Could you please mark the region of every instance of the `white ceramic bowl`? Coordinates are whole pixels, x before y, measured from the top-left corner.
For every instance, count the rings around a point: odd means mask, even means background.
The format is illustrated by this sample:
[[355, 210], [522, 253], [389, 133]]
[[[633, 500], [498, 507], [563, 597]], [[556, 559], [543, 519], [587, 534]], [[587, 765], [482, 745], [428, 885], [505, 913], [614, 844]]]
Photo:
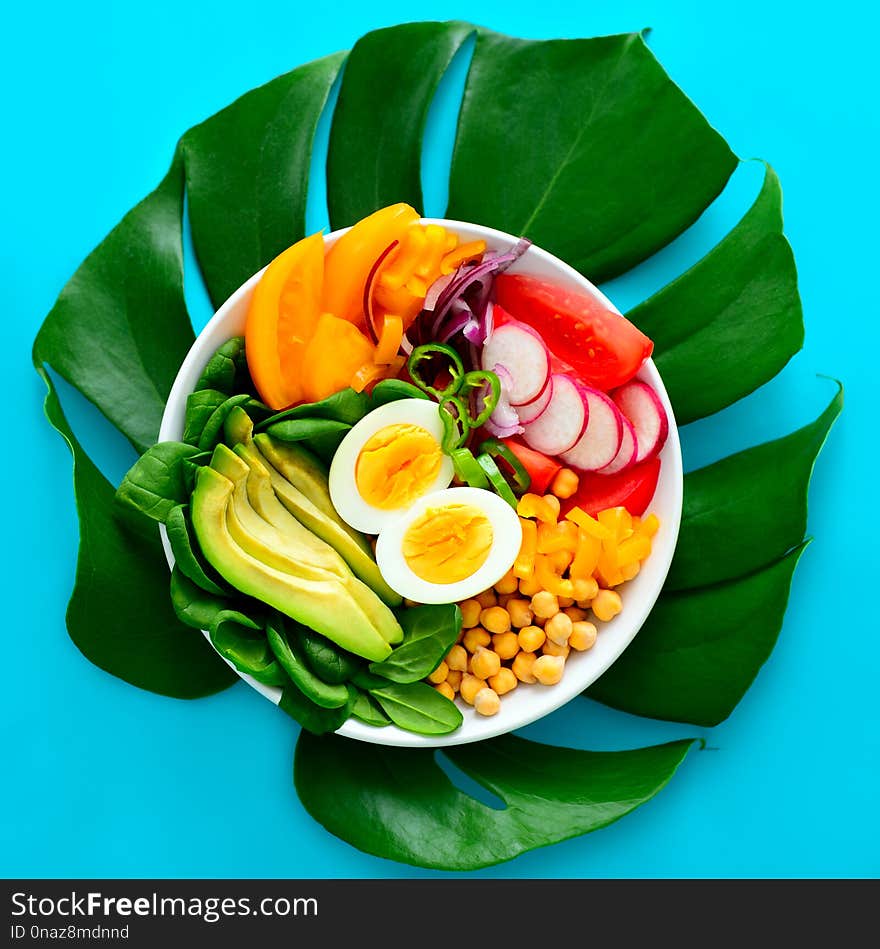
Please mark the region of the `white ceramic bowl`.
[[[616, 660], [642, 627], [660, 592], [672, 560], [681, 518], [683, 475], [679, 437], [672, 410], [663, 382], [652, 361], [648, 361], [637, 376], [652, 385], [661, 399], [670, 421], [669, 437], [661, 453], [661, 476], [650, 508], [662, 522], [650, 555], [639, 574], [621, 588], [624, 610], [610, 622], [601, 624], [597, 643], [588, 652], [570, 654], [562, 681], [555, 686], [523, 685], [503, 697], [499, 714], [483, 717], [459, 700], [465, 718], [461, 727], [453, 734], [437, 737], [420, 736], [393, 726], [376, 728], [350, 718], [339, 730], [338, 734], [368, 742], [407, 747], [438, 747], [472, 742], [503, 734], [531, 723], [557, 709], [587, 688]], [[227, 338], [243, 334], [248, 303], [262, 272], [249, 279], [221, 307], [199, 335], [180, 368], [170, 394], [160, 428], [160, 441], [180, 440], [183, 430], [186, 401], [211, 355]], [[511, 268], [510, 272], [527, 272], [591, 294], [616, 311], [604, 295], [574, 269], [542, 249], [532, 246]], [[425, 223], [439, 223], [456, 232], [462, 240], [484, 239], [490, 250], [508, 250], [517, 238], [496, 230], [467, 223], [438, 219], [424, 219]], [[259, 684], [246, 674], [241, 676], [255, 689], [276, 704], [280, 701], [280, 689]], [[174, 562], [163, 526], [162, 539], [170, 566]], [[342, 229], [324, 237], [328, 247], [344, 233]]]

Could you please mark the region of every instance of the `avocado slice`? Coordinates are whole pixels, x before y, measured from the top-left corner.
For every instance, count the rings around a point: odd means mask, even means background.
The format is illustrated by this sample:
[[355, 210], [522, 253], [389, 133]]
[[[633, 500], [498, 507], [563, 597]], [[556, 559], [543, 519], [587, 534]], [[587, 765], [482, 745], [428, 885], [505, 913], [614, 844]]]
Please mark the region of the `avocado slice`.
[[325, 515], [303, 494], [281, 475], [259, 450], [255, 442], [249, 445], [241, 444], [235, 445], [235, 453], [253, 468], [255, 463], [261, 465], [268, 473], [273, 491], [283, 506], [305, 527], [334, 548], [343, 558], [357, 577], [367, 584], [389, 606], [400, 605], [402, 598], [388, 586], [371, 554], [362, 549], [338, 523]]
[[[253, 510], [265, 519], [281, 533], [287, 533], [291, 521], [299, 531], [306, 530], [290, 511], [303, 509], [315, 519], [320, 519], [320, 512], [315, 512], [309, 501], [299, 496], [299, 492], [280, 477], [256, 449], [255, 445], [246, 446], [239, 444], [235, 448], [236, 457], [249, 466], [250, 472], [247, 483], [247, 496]], [[340, 557], [346, 573], [344, 583], [352, 596], [386, 641], [393, 645], [403, 640], [403, 631], [394, 613], [373, 589], [351, 572], [350, 566]], [[278, 500], [286, 490], [288, 497], [287, 508]], [[377, 572], [378, 568], [373, 560], [369, 560]]]
[[226, 444], [231, 448], [240, 443], [250, 444], [253, 438], [254, 425], [252, 420], [245, 410], [239, 406], [235, 406], [226, 417], [223, 427]]
[[295, 620], [321, 633], [343, 648], [372, 661], [378, 661], [387, 657], [392, 650], [338, 579], [329, 575], [323, 581], [292, 576], [257, 560], [238, 545], [230, 534], [227, 514], [234, 492], [233, 482], [209, 466], [199, 469], [192, 499], [192, 519], [197, 538], [207, 560], [228, 582], [244, 593], [255, 597]]
[[350, 527], [340, 516], [332, 503], [329, 488], [327, 471], [318, 459], [310, 452], [299, 444], [280, 441], [265, 433], [256, 435], [253, 439], [258, 449], [275, 469], [314, 504], [317, 508], [342, 527], [369, 556], [371, 548], [363, 534]]

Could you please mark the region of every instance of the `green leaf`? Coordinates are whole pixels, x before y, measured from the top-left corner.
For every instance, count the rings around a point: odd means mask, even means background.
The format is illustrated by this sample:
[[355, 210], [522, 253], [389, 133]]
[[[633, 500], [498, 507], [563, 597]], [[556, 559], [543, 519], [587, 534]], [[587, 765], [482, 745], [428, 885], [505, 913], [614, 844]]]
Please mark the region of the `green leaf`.
[[233, 337], [225, 342], [215, 351], [202, 373], [195, 387], [196, 392], [206, 389], [212, 389], [225, 393], [228, 397], [253, 386], [248, 371], [245, 353], [245, 337]]
[[334, 709], [346, 705], [349, 701], [349, 694], [345, 685], [327, 683], [320, 679], [311, 669], [306, 661], [298, 641], [298, 624], [286, 621], [279, 614], [267, 624], [266, 631], [269, 646], [280, 664], [292, 681], [307, 698], [322, 708]]
[[315, 439], [333, 439], [337, 447], [352, 426], [346, 423], [329, 419], [315, 418], [284, 419], [265, 428], [268, 434], [286, 442], [309, 441]]
[[230, 397], [216, 407], [207, 420], [204, 427], [199, 436], [197, 446], [201, 452], [212, 450], [222, 438], [225, 421], [233, 409], [239, 406], [244, 406], [252, 401], [248, 394], [239, 394]]
[[452, 164], [448, 218], [471, 221], [527, 236], [598, 283], [618, 275], [656, 252], [693, 223], [721, 191], [738, 161], [724, 141], [658, 64], [639, 33], [575, 40], [528, 41], [480, 30], [466, 84]]
[[628, 317], [655, 341], [655, 360], [671, 399], [679, 425], [715, 413], [773, 378], [803, 345], [804, 332], [794, 257], [783, 232], [781, 188], [776, 173], [767, 165], [764, 184], [753, 206], [725, 239], [691, 269], [629, 313]]
[[184, 575], [176, 563], [171, 573], [170, 594], [173, 609], [178, 619], [186, 625], [198, 630], [209, 630], [215, 619], [220, 612], [231, 607], [231, 601], [226, 597], [210, 593]]
[[328, 683], [340, 683], [350, 680], [363, 666], [363, 660], [338, 646], [325, 637], [306, 627], [302, 627], [299, 632], [299, 641], [308, 664], [316, 675]]
[[327, 163], [329, 213], [332, 229], [350, 225], [381, 207], [404, 201], [419, 210], [423, 207], [420, 177], [422, 138], [430, 103], [441, 77], [465, 39], [475, 30], [467, 23], [410, 22], [371, 32], [356, 42], [347, 61], [331, 131]]
[[299, 67], [252, 91], [185, 134], [181, 143], [186, 162], [186, 179], [190, 218], [197, 257], [215, 308], [225, 301], [238, 287], [286, 248], [304, 236], [310, 154], [319, 117], [344, 59], [341, 52]]
[[426, 683], [418, 682], [403, 684], [387, 682], [381, 686], [371, 689], [371, 695], [395, 724], [406, 730], [425, 735], [444, 735], [456, 730], [463, 721], [462, 713], [454, 703]]
[[833, 424], [843, 408], [843, 390], [839, 388], [827, 408], [814, 422], [787, 436], [744, 451], [685, 475], [682, 521], [675, 556], [663, 592], [706, 585], [744, 575], [776, 560], [801, 542], [806, 531], [808, 486], [815, 462]]
[[190, 494], [188, 477], [184, 462], [200, 454], [196, 447], [178, 442], [164, 442], [155, 445], [144, 453], [126, 474], [116, 493], [116, 502], [158, 521], [164, 522], [174, 507], [188, 502]]
[[98, 247], [89, 255], [64, 288], [36, 337], [33, 350], [34, 365], [48, 364], [95, 405], [124, 434], [139, 452], [156, 442], [165, 401], [183, 359], [194, 339], [183, 296], [182, 251], [181, 232], [183, 169], [180, 153], [176, 153], [170, 170], [158, 187], [123, 218]]
[[274, 414], [257, 425], [260, 431], [286, 420], [313, 419], [325, 419], [353, 426], [372, 409], [370, 397], [365, 393], [346, 388], [317, 402], [301, 404], [292, 408]]
[[279, 707], [302, 726], [305, 731], [317, 735], [336, 731], [349, 718], [357, 697], [357, 690], [351, 686], [347, 703], [339, 708], [325, 708], [318, 705], [309, 698], [292, 682], [287, 682], [283, 689]]
[[170, 512], [165, 521], [167, 534], [176, 565], [184, 575], [207, 592], [223, 597], [227, 592], [209, 576], [209, 569], [202, 564], [197, 553], [198, 545], [189, 521], [187, 506], [178, 504]]
[[74, 463], [74, 489], [80, 522], [80, 541], [74, 589], [67, 610], [67, 630], [78, 649], [95, 665], [140, 688], [177, 698], [194, 698], [214, 693], [231, 685], [236, 678], [201, 636], [177, 622], [168, 595], [168, 569], [156, 528], [129, 529], [114, 513], [114, 490], [82, 449], [69, 426], [47, 372], [37, 367], [49, 390], [44, 405], [47, 418], [70, 446]]
[[365, 692], [358, 690], [351, 714], [355, 718], [374, 727], [385, 727], [391, 724], [391, 719], [384, 713], [376, 702]]
[[212, 389], [200, 389], [187, 395], [183, 435], [182, 440], [188, 444], [197, 447], [202, 433], [212, 415], [228, 398], [225, 392]]
[[807, 544], [803, 544], [775, 563], [748, 576], [708, 587], [662, 595], [631, 645], [585, 694], [605, 704], [633, 714], [712, 727], [727, 718], [749, 687], [774, 647], [783, 621], [794, 569]]
[[234, 610], [221, 610], [214, 618], [210, 627], [210, 639], [216, 650], [241, 672], [249, 675], [257, 681], [266, 685], [283, 686], [287, 683], [287, 676], [270, 648], [266, 635], [261, 625], [245, 614]]
[[429, 395], [414, 385], [403, 380], [391, 378], [382, 380], [374, 386], [371, 395], [372, 407], [376, 408], [385, 404], [403, 399], [414, 398], [429, 400]]
[[309, 813], [329, 831], [367, 853], [417, 866], [447, 870], [470, 870], [503, 862], [522, 853], [605, 827], [647, 802], [667, 784], [694, 741], [686, 740], [631, 751], [593, 752], [551, 747], [510, 736], [444, 749], [446, 756], [467, 774], [500, 797], [506, 806], [502, 811], [491, 808], [455, 787], [438, 765], [432, 751], [394, 748], [331, 736], [319, 739], [302, 733], [297, 744], [293, 775], [300, 799]]
[[368, 665], [371, 673], [399, 683], [411, 683], [423, 679], [436, 669], [456, 640], [462, 626], [461, 610], [454, 604], [420, 606], [405, 610], [397, 615], [404, 632], [404, 638], [401, 644], [395, 647], [388, 659]]

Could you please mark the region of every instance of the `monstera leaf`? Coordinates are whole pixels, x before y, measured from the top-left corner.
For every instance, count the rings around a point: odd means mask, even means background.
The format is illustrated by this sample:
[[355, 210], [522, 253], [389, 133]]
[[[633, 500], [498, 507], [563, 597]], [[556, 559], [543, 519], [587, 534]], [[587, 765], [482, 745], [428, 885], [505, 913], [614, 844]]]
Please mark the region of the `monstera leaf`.
[[[141, 687], [172, 696], [193, 697], [221, 689], [235, 679], [198, 633], [176, 621], [163, 594], [169, 579], [157, 536], [127, 526], [112, 512], [112, 488], [81, 449], [63, 414], [47, 366], [75, 386], [142, 453], [154, 442], [170, 385], [193, 338], [183, 298], [182, 211], [185, 191], [200, 272], [215, 306], [303, 232], [315, 126], [344, 65], [327, 158], [328, 207], [332, 227], [342, 227], [384, 205], [403, 200], [421, 208], [421, 156], [427, 119], [436, 89], [455, 55], [474, 37], [449, 176], [449, 216], [523, 234], [565, 259], [596, 283], [619, 275], [661, 249], [697, 219], [723, 189], [739, 159], [657, 62], [641, 34], [575, 40], [525, 41], [459, 22], [405, 24], [367, 34], [352, 49], [302, 66], [249, 93], [182, 136], [166, 178], [95, 249], [65, 287], [34, 342], [34, 363], [49, 387], [45, 413], [73, 449], [81, 538], [76, 582], [67, 616], [69, 634], [93, 663]], [[813, 464], [843, 401], [839, 391], [817, 421], [777, 441], [754, 447], [686, 476], [683, 519], [675, 561], [658, 604], [631, 648], [588, 692], [592, 698], [633, 713], [708, 726], [727, 718], [759, 671], [780, 632], [793, 571], [805, 548], [807, 490]], [[488, 807], [454, 786], [431, 753], [301, 734], [293, 776], [303, 804], [329, 831], [372, 854], [426, 867], [472, 869], [605, 826], [652, 798], [669, 780], [691, 747], [688, 741], [630, 751], [597, 753], [539, 745], [511, 736], [445, 751], [447, 759], [503, 801], [504, 810]], [[783, 233], [780, 182], [768, 165], [762, 189], [745, 217], [703, 259], [628, 315], [656, 341], [655, 357], [681, 424], [715, 413], [772, 379], [802, 345], [803, 329], [794, 258]]]

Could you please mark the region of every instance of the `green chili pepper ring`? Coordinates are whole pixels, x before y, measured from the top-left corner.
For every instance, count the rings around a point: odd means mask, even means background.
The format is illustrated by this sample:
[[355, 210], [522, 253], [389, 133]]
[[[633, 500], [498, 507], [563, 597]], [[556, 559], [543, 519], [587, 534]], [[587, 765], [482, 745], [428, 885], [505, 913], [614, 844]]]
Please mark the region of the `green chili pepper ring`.
[[509, 470], [512, 478], [514, 491], [519, 494], [525, 493], [531, 485], [531, 477], [521, 462], [509, 447], [494, 437], [483, 441], [478, 450], [480, 454], [486, 454], [497, 461], [501, 460]]
[[[450, 346], [439, 343], [428, 343], [415, 348], [408, 359], [408, 371], [414, 383], [425, 392], [441, 401], [455, 395], [461, 387], [465, 374], [461, 356]], [[451, 383], [440, 391], [424, 377], [424, 373], [434, 362], [434, 379], [439, 373], [439, 369], [436, 365], [440, 357], [444, 357], [446, 364], [442, 367], [448, 371], [451, 377]]]

